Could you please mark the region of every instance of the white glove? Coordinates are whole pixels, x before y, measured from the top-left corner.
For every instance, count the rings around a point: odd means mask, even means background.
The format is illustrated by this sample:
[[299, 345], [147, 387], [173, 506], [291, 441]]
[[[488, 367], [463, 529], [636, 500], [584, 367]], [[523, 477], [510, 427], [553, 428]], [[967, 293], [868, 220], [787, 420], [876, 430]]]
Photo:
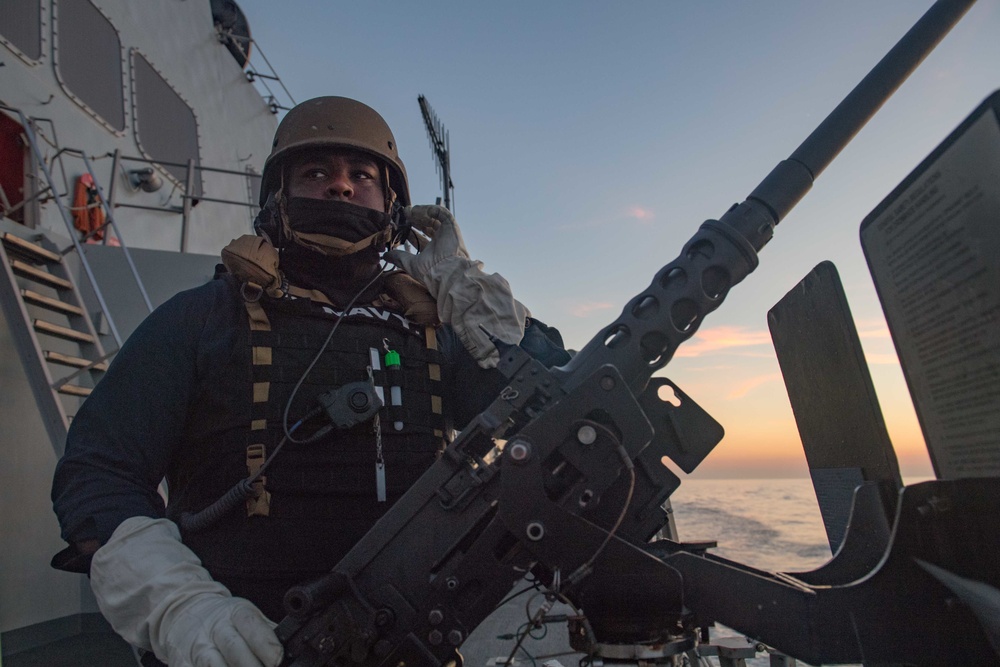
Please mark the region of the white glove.
[[416, 255], [397, 249], [385, 254], [385, 259], [423, 283], [437, 302], [439, 319], [453, 327], [463, 344], [482, 368], [493, 368], [499, 363], [499, 353], [482, 330], [480, 324], [500, 340], [515, 345], [523, 338], [526, 318], [531, 314], [513, 296], [506, 280], [498, 274], [489, 275], [483, 272], [483, 263], [470, 259], [454, 216], [445, 208], [434, 204], [410, 207], [405, 213], [413, 227], [431, 239], [429, 244]]
[[248, 600], [234, 597], [223, 585], [213, 580], [196, 555], [182, 543], [177, 525], [165, 519], [131, 517], [118, 526], [108, 543], [94, 554], [91, 569], [91, 585], [102, 613], [118, 634], [135, 646], [154, 652], [157, 658], [172, 667], [276, 667], [282, 659], [283, 649], [273, 630], [275, 626]]

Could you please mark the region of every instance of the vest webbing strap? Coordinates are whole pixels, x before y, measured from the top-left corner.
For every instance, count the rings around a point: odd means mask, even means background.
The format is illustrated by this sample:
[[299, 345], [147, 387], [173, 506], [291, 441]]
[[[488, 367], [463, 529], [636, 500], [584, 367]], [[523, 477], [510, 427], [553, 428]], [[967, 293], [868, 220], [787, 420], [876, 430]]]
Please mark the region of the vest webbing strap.
[[260, 304], [259, 299], [255, 300], [244, 300], [250, 319], [250, 325], [252, 330], [260, 330], [271, 331], [270, 323], [265, 311]]
[[286, 293], [295, 297], [308, 299], [314, 302], [325, 304], [331, 307], [335, 307], [333, 303], [321, 292], [317, 290], [309, 290], [290, 285], [286, 288]]
[[[252, 484], [253, 494], [246, 499], [247, 516], [269, 516], [271, 495], [266, 489], [266, 476], [262, 476]], [[266, 313], [258, 300], [244, 300], [249, 317], [250, 329], [254, 331], [271, 331], [271, 325]], [[248, 445], [246, 452], [247, 475], [252, 476], [257, 474], [266, 459], [266, 447], [262, 442]], [[269, 398], [270, 382], [252, 382], [252, 403], [257, 404], [266, 404]], [[257, 365], [272, 365], [272, 348], [257, 346], [252, 348], [252, 364]], [[267, 419], [254, 419], [251, 423], [251, 437], [257, 437], [266, 434]]]
[[[269, 516], [271, 495], [265, 488], [266, 476], [262, 476], [251, 485], [253, 492], [246, 500], [247, 516]], [[266, 459], [266, 447], [262, 444], [247, 446], [246, 461], [248, 476], [254, 476], [259, 472]]]
[[[436, 332], [436, 328], [428, 325], [425, 329], [425, 335], [426, 345], [429, 350], [438, 351], [438, 345]], [[428, 363], [428, 376], [431, 381], [437, 382], [441, 382], [441, 369], [439, 364]], [[442, 400], [440, 396], [432, 394], [431, 399], [432, 412], [438, 414], [442, 414]], [[434, 435], [440, 437], [444, 436], [443, 430], [438, 429], [434, 429]]]

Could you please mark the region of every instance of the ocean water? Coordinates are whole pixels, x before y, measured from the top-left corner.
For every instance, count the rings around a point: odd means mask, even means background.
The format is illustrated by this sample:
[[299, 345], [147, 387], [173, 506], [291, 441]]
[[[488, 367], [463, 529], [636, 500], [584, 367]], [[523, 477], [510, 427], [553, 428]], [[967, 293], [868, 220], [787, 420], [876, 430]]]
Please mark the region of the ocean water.
[[810, 479], [732, 480], [688, 480], [671, 496], [680, 541], [716, 540], [719, 546], [710, 553], [758, 568], [773, 571], [802, 571], [814, 569], [830, 559], [831, 553]]

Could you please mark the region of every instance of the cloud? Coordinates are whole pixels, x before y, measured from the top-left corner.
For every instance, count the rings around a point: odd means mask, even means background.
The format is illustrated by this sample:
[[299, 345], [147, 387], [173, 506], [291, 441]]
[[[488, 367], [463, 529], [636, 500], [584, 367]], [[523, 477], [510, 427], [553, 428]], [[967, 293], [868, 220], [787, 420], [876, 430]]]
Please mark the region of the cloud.
[[893, 365], [898, 366], [899, 362], [896, 354], [892, 352], [887, 353], [877, 353], [865, 354], [865, 359], [869, 365]]
[[573, 316], [583, 318], [587, 317], [597, 312], [613, 308], [615, 305], [609, 302], [581, 302], [570, 307], [570, 312]]
[[738, 370], [741, 366], [734, 364], [730, 364], [716, 363], [718, 364], [698, 365], [687, 366], [692, 372], [705, 373], [729, 373]]
[[[681, 346], [676, 353], [675, 357], [693, 358], [717, 352], [762, 345], [770, 345], [771, 340], [768, 332], [761, 330], [749, 330], [744, 327], [722, 326], [718, 327], [702, 329], [697, 332], [692, 339]], [[743, 350], [739, 353], [744, 356], [761, 356], [761, 353], [749, 350]]]
[[[856, 325], [860, 339], [868, 341], [875, 340], [890, 340], [891, 335], [884, 319], [877, 318], [858, 321]], [[876, 365], [900, 365], [895, 351], [870, 353], [866, 351], [865, 358], [869, 366]], [[879, 344], [873, 346], [885, 350], [887, 346]]]
[[738, 384], [732, 388], [726, 396], [727, 399], [738, 399], [743, 397], [751, 391], [762, 385], [775, 381], [779, 381], [783, 378], [780, 373], [771, 373], [750, 378]]
[[617, 213], [602, 217], [563, 223], [557, 227], [562, 231], [596, 228], [614, 224], [619, 224], [627, 220], [633, 220], [644, 226], [651, 225], [655, 217], [654, 212], [650, 209], [637, 205], [632, 205]]
[[885, 339], [890, 338], [890, 333], [884, 320], [864, 320], [856, 323], [859, 338], [864, 339]]
[[651, 223], [653, 218], [653, 213], [651, 210], [643, 208], [639, 206], [633, 206], [628, 209], [626, 214], [627, 216], [636, 220], [643, 224], [647, 225]]

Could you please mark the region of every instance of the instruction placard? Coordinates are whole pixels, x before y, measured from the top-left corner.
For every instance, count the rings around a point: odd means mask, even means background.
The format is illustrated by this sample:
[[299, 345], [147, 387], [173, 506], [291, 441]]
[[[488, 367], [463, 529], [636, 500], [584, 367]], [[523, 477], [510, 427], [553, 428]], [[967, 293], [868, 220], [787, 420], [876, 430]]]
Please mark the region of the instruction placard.
[[861, 239], [915, 406], [937, 476], [945, 480], [966, 477], [1000, 476], [1000, 125], [1000, 91], [987, 100], [862, 223]]

